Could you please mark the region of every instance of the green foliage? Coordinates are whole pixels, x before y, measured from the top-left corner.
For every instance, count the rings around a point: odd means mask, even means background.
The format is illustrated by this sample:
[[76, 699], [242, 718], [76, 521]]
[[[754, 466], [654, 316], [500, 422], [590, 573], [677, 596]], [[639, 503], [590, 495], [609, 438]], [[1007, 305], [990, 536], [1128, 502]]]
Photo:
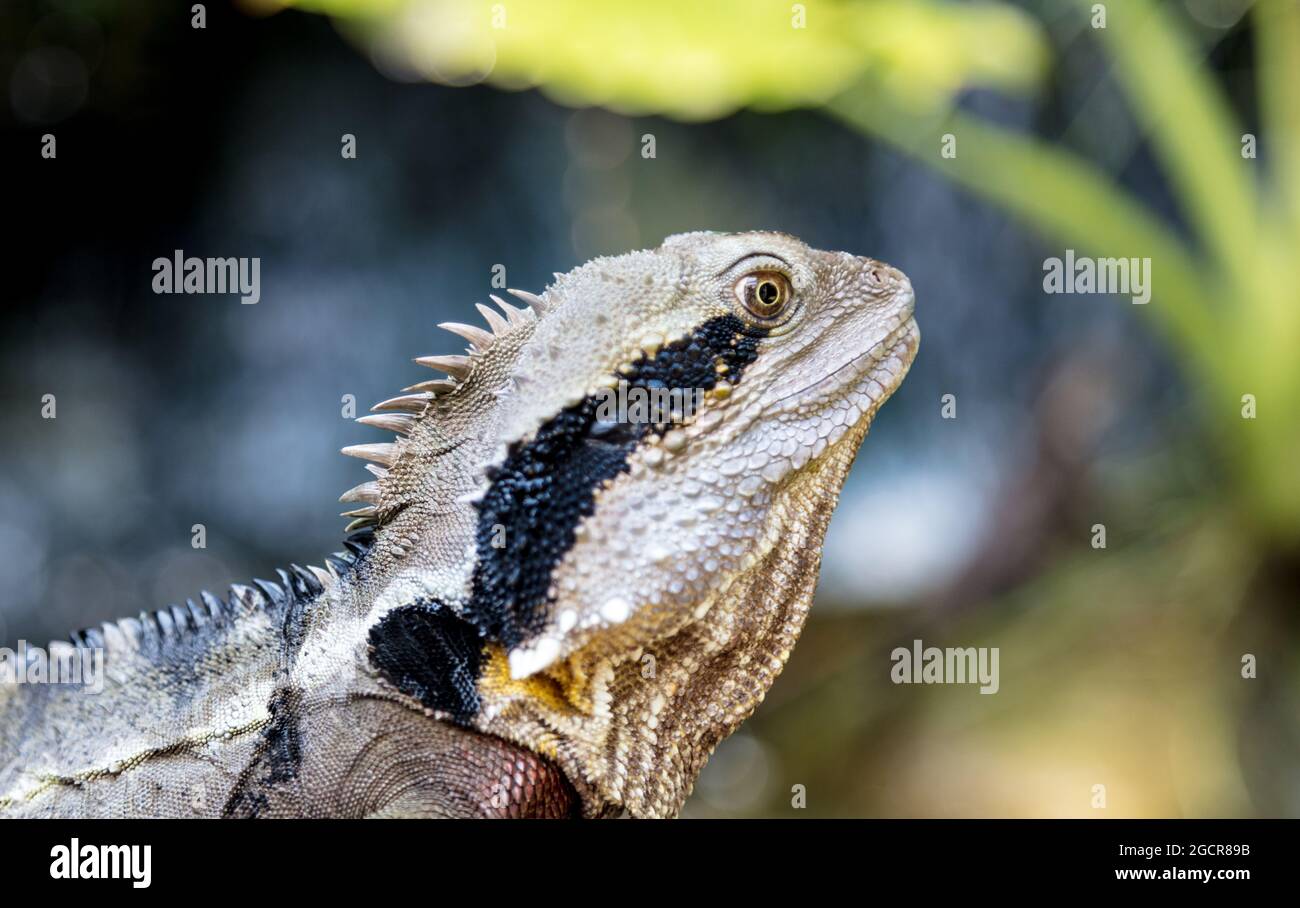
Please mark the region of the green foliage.
[[963, 5], [903, 0], [790, 2], [786, 0], [646, 0], [595, 5], [585, 0], [437, 0], [409, 5], [383, 0], [304, 0], [297, 5], [359, 20], [365, 40], [373, 44], [388, 64], [450, 85], [484, 81], [506, 88], [536, 87], [563, 104], [605, 106], [625, 114], [656, 113], [682, 119], [713, 118], [747, 107], [765, 111], [820, 105], [869, 72], [889, 92], [913, 107], [928, 108], [947, 99], [955, 89], [971, 84], [1012, 87], [1033, 83], [1047, 59], [1041, 36], [1031, 20], [1006, 6], [981, 4]]
[[[1080, 245], [1097, 255], [1150, 256], [1155, 294], [1146, 311], [1168, 335], [1209, 407], [1211, 426], [1233, 467], [1242, 505], [1261, 533], [1289, 546], [1300, 541], [1300, 472], [1294, 468], [1300, 445], [1300, 370], [1294, 366], [1300, 335], [1300, 307], [1297, 303], [1300, 187], [1300, 6], [1285, 0], [1260, 0], [1254, 11], [1259, 50], [1258, 81], [1264, 117], [1262, 136], [1273, 164], [1271, 187], [1254, 178], [1258, 162], [1241, 157], [1242, 126], [1234, 121], [1222, 93], [1206, 75], [1189, 40], [1167, 12], [1146, 0], [1113, 5], [1107, 28], [1095, 30], [1114, 64], [1114, 73], [1168, 174], [1194, 238], [1190, 244], [1115, 184], [1111, 176], [1080, 155], [954, 112], [940, 122], [897, 106], [885, 107], [868, 82], [832, 101], [831, 110], [856, 128], [903, 148], [974, 191], [996, 201], [1057, 240]], [[953, 160], [938, 156], [939, 134], [959, 136], [960, 152]], [[1252, 422], [1242, 420], [1242, 395], [1256, 399], [1260, 415]]]

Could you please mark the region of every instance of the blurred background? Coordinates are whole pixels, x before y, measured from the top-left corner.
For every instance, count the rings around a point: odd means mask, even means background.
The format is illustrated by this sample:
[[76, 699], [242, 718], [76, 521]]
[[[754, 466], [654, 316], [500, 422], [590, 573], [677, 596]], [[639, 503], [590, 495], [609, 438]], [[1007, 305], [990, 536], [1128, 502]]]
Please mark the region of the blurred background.
[[[799, 648], [758, 713], [714, 755], [685, 810], [686, 816], [1268, 816], [1300, 814], [1300, 300], [1300, 5], [1288, 0], [1057, 2], [625, 2], [603, 8], [574, 0], [314, 0], [300, 4], [11, 0], [0, 7], [7, 299], [0, 374], [0, 645], [65, 637], [71, 629], [247, 581], [289, 561], [317, 563], [343, 536], [336, 495], [366, 477], [337, 448], [382, 436], [345, 418], [427, 376], [410, 358], [453, 350], [437, 321], [475, 321], [496, 265], [514, 286], [533, 290], [595, 255], [657, 245], [666, 234], [694, 229], [790, 231], [816, 247], [873, 255], [905, 270], [915, 285], [924, 344], [908, 380], [880, 415], [858, 459], [827, 539], [819, 597]], [[152, 261], [179, 248], [188, 255], [261, 257], [261, 301], [151, 293]], [[1000, 648], [1000, 690], [891, 684], [889, 651], [912, 643]], [[1092, 256], [1150, 257], [1153, 299], [1044, 293], [1043, 261], [1068, 249]], [[55, 395], [57, 419], [42, 419], [44, 395]], [[356, 158], [341, 156], [343, 135], [355, 136]], [[207, 548], [190, 546], [201, 522]]]

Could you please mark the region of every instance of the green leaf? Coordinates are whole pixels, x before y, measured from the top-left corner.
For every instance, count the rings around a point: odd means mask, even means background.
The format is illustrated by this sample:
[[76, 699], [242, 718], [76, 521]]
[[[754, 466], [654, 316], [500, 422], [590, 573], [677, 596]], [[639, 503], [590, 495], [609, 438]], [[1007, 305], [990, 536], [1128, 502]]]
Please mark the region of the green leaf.
[[918, 107], [936, 107], [967, 84], [1019, 89], [1036, 83], [1046, 62], [1045, 44], [1035, 22], [1007, 6], [898, 0], [791, 2], [784, 0], [634, 0], [595, 6], [587, 0], [439, 0], [399, 6], [388, 0], [301, 0], [300, 6], [357, 21], [359, 38], [372, 48], [386, 68], [449, 84], [489, 83], [512, 89], [536, 87], [559, 102], [575, 106], [600, 105], [628, 114], [660, 114], [689, 120], [719, 117], [744, 107], [768, 111], [821, 104], [870, 71], [885, 89]]

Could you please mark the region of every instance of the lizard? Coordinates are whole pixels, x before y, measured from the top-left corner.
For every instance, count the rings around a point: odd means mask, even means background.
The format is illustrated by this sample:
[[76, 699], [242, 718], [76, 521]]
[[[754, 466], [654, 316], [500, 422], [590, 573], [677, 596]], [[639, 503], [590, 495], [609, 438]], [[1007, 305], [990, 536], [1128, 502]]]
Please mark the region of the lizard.
[[789, 234], [697, 232], [672, 235], [656, 248], [595, 259], [556, 279], [541, 295], [509, 289], [521, 303], [478, 304], [487, 325], [443, 324], [469, 343], [465, 353], [417, 358], [446, 376], [409, 387], [358, 421], [394, 433], [392, 441], [348, 446], [374, 476], [340, 497], [351, 506], [345, 548], [317, 567], [291, 567], [266, 580], [77, 632], [50, 655], [103, 650], [103, 690], [64, 684], [0, 685], [0, 813], [12, 816], [382, 817], [386, 816], [671, 817], [679, 813], [712, 750], [756, 709], [791, 654], [812, 603], [825, 532], [842, 486], [876, 412], [903, 380], [920, 344], [911, 283], [901, 271], [871, 258], [813, 249]]

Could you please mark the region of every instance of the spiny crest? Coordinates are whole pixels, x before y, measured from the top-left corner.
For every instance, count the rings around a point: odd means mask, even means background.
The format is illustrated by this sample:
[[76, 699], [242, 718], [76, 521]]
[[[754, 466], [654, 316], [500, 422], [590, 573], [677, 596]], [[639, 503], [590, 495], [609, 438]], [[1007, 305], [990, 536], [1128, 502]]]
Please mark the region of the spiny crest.
[[448, 378], [421, 382], [403, 389], [405, 393], [381, 402], [371, 408], [372, 414], [356, 419], [359, 423], [394, 432], [398, 437], [392, 442], [351, 445], [343, 448], [342, 454], [367, 460], [366, 468], [375, 478], [347, 490], [338, 500], [363, 505], [340, 515], [350, 518], [346, 533], [377, 525], [384, 520], [382, 484], [389, 470], [400, 457], [416, 424], [427, 415], [436, 400], [450, 397], [469, 381], [482, 357], [490, 351], [499, 339], [533, 322], [545, 313], [548, 304], [543, 298], [526, 291], [508, 289], [509, 293], [528, 305], [520, 309], [495, 295], [489, 295], [501, 312], [482, 304], [475, 304], [490, 329], [454, 322], [440, 323], [440, 327], [466, 340], [470, 346], [464, 354], [422, 356], [414, 360], [417, 364], [443, 372]]
[[276, 569], [279, 582], [256, 579], [249, 585], [234, 583], [225, 600], [206, 590], [201, 591], [197, 601], [191, 597], [184, 605], [172, 604], [166, 608], [142, 612], [136, 617], [126, 617], [79, 630], [71, 634], [68, 641], [53, 641], [49, 651], [55, 655], [65, 652], [67, 647], [101, 649], [110, 654], [154, 650], [180, 643], [208, 626], [218, 627], [235, 624], [241, 619], [258, 612], [282, 613], [285, 609], [310, 602], [333, 585], [358, 562], [372, 542], [372, 532], [363, 531], [352, 535], [344, 542], [344, 549], [325, 558], [325, 567], [290, 565], [289, 569]]

